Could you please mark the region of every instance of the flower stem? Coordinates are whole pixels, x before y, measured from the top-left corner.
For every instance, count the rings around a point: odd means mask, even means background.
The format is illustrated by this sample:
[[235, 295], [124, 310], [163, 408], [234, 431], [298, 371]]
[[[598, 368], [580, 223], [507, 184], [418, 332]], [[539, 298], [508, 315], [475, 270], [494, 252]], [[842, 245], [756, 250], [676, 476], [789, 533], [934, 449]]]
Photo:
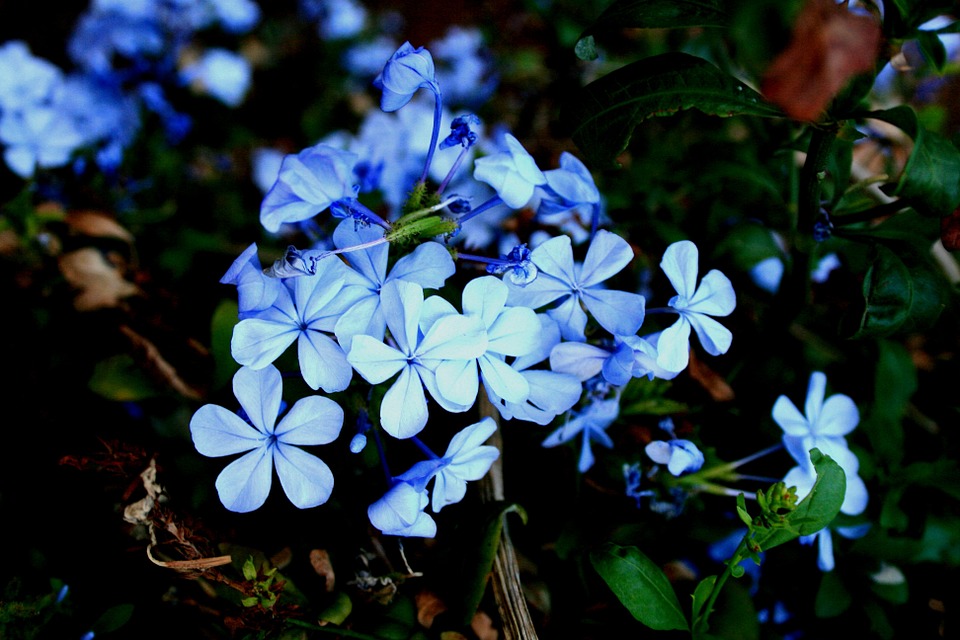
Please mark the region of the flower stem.
[[438, 144], [440, 127], [442, 116], [442, 98], [440, 88], [436, 83], [432, 83], [430, 87], [434, 94], [435, 98], [435, 103], [434, 120], [431, 140], [422, 174], [420, 178], [420, 183], [425, 183], [427, 179], [435, 150]]

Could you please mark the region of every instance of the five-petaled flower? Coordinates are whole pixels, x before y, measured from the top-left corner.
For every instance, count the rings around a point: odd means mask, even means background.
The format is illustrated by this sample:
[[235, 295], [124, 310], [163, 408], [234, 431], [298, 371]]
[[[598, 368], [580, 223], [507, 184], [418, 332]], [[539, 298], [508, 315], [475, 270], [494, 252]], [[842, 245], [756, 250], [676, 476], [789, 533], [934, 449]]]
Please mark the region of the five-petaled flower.
[[229, 464], [220, 474], [215, 483], [220, 499], [227, 509], [237, 512], [250, 512], [262, 506], [270, 492], [274, 467], [285, 493], [294, 505], [301, 509], [317, 506], [326, 502], [331, 495], [334, 479], [329, 467], [318, 458], [300, 449], [297, 445], [322, 445], [334, 441], [340, 433], [344, 414], [339, 405], [332, 400], [318, 395], [308, 396], [297, 401], [286, 415], [276, 424], [281, 407], [282, 383], [280, 372], [272, 365], [260, 370], [243, 367], [235, 375], [233, 383], [234, 392], [246, 416], [246, 420], [221, 406], [208, 404], [200, 408], [191, 419], [190, 430], [196, 448], [203, 455], [217, 457], [246, 452], [243, 456]]

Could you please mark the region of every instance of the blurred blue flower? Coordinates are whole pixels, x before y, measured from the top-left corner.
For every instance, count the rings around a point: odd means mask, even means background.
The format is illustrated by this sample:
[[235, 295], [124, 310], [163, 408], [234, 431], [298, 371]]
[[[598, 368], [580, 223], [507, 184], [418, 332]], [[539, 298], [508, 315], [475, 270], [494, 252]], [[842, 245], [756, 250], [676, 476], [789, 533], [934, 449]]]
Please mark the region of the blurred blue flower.
[[709, 316], [727, 316], [734, 310], [736, 303], [735, 293], [729, 279], [718, 270], [709, 270], [697, 287], [698, 261], [698, 250], [695, 244], [689, 241], [679, 241], [670, 245], [665, 252], [660, 265], [678, 294], [669, 301], [669, 305], [681, 316], [674, 324], [661, 332], [657, 345], [658, 354], [657, 365], [669, 371], [682, 371], [688, 364], [690, 331], [692, 326], [705, 350], [712, 355], [726, 353], [732, 341], [731, 331]]
[[672, 475], [677, 476], [697, 471], [704, 465], [704, 455], [693, 442], [683, 439], [672, 439], [667, 441], [653, 441], [647, 444], [645, 448], [646, 453], [655, 463], [667, 465], [668, 470]]
[[243, 367], [235, 375], [233, 383], [234, 392], [250, 423], [223, 407], [211, 404], [204, 405], [191, 417], [190, 428], [193, 442], [199, 452], [205, 456], [217, 457], [246, 452], [243, 456], [228, 465], [217, 478], [216, 487], [221, 501], [227, 509], [237, 512], [248, 512], [261, 507], [270, 492], [274, 467], [285, 493], [294, 505], [302, 509], [316, 506], [327, 502], [333, 489], [334, 479], [329, 467], [318, 458], [294, 446], [328, 444], [336, 439], [342, 426], [344, 412], [333, 400], [320, 396], [308, 396], [297, 401], [286, 415], [276, 424], [281, 405], [282, 381], [279, 371], [271, 365], [259, 370]]
[[242, 56], [226, 49], [214, 48], [206, 51], [196, 60], [189, 64], [180, 71], [182, 81], [189, 84], [199, 93], [205, 93], [232, 107], [238, 106], [244, 99], [250, 87], [252, 74], [250, 63]]
[[357, 155], [323, 144], [319, 144], [283, 158], [277, 180], [263, 200], [260, 211], [260, 220], [265, 229], [273, 233], [278, 232], [281, 224], [303, 221], [311, 218], [329, 207], [335, 200], [356, 196], [353, 169], [357, 161]]

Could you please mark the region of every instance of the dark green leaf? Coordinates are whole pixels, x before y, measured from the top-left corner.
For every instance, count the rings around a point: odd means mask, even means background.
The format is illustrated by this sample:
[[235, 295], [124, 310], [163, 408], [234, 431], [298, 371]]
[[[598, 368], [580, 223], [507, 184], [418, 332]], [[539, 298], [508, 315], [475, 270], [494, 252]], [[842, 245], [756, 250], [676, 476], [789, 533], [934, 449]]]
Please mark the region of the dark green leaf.
[[478, 535], [471, 536], [470, 545], [463, 553], [463, 563], [458, 574], [458, 579], [463, 587], [460, 603], [452, 603], [453, 612], [462, 626], [468, 626], [480, 605], [500, 542], [505, 516], [509, 513], [517, 513], [523, 523], [527, 522], [526, 512], [516, 503], [494, 502], [485, 504], [478, 514], [479, 523], [470, 525]]
[[940, 276], [933, 268], [926, 256], [920, 255], [907, 243], [888, 242], [887, 246], [876, 244], [873, 262], [865, 277], [863, 285], [863, 301], [857, 311], [859, 318], [858, 326], [850, 326], [856, 319], [851, 316], [844, 332], [852, 338], [874, 338], [925, 330], [936, 321], [946, 304], [947, 293]]
[[[596, 32], [609, 29], [640, 28], [724, 27], [730, 22], [725, 0], [615, 0], [581, 36], [575, 50], [580, 59], [591, 60], [597, 57], [593, 44], [593, 36]], [[590, 43], [583, 44], [588, 38]]]
[[147, 376], [130, 355], [122, 354], [110, 357], [96, 364], [88, 386], [92, 391], [110, 400], [121, 402], [133, 402], [160, 395], [161, 391]]
[[95, 621], [91, 627], [91, 631], [98, 635], [115, 631], [120, 628], [128, 622], [132, 616], [134, 607], [132, 604], [122, 604], [110, 608], [105, 612]]
[[590, 559], [593, 566], [621, 602], [638, 621], [655, 630], [679, 630], [688, 628], [687, 621], [669, 581], [660, 568], [636, 547], [622, 547], [608, 542], [602, 547], [591, 552]]
[[947, 62], [947, 53], [943, 43], [935, 33], [928, 31], [917, 31], [917, 42], [924, 56], [932, 65], [938, 73], [942, 73]]
[[771, 530], [769, 534], [755, 539], [763, 551], [790, 541], [801, 535], [810, 535], [819, 531], [831, 523], [839, 512], [844, 500], [846, 489], [846, 479], [842, 468], [828, 456], [820, 453], [819, 449], [812, 449], [810, 453], [817, 474], [817, 478], [809, 494], [798, 503], [797, 507], [788, 517], [789, 528]]
[[698, 629], [698, 620], [705, 616], [709, 616], [710, 612], [703, 610], [712, 592], [718, 576], [713, 575], [703, 579], [698, 584], [692, 595], [692, 613], [693, 627]]
[[948, 140], [922, 127], [914, 110], [908, 106], [902, 105], [888, 110], [868, 112], [863, 116], [885, 121], [901, 129], [914, 140], [914, 147], [893, 194], [909, 199], [912, 206], [925, 215], [936, 216], [945, 216], [953, 212], [960, 204], [960, 151]]
[[848, 609], [852, 601], [852, 597], [840, 578], [835, 572], [827, 572], [822, 574], [821, 583], [816, 596], [815, 605], [815, 614], [821, 618], [829, 618], [838, 616]]
[[643, 59], [616, 70], [581, 89], [564, 108], [562, 117], [575, 142], [584, 153], [588, 161], [598, 167], [616, 166], [616, 157], [626, 148], [636, 125], [650, 117], [671, 115], [681, 110], [694, 108], [707, 114], [720, 116], [749, 115], [781, 117], [782, 113], [778, 108], [765, 102], [760, 95], [732, 76], [723, 72], [705, 60], [684, 53], [674, 52]]
[[881, 339], [878, 344], [879, 349], [874, 379], [874, 400], [871, 410], [861, 427], [868, 435], [872, 449], [878, 457], [890, 466], [898, 466], [903, 456], [903, 428], [901, 422], [913, 394], [917, 388], [917, 376], [910, 353], [901, 344]]
[[234, 326], [239, 322], [237, 302], [232, 300], [225, 300], [217, 306], [211, 319], [211, 352], [213, 356], [215, 369], [214, 384], [216, 388], [220, 388], [228, 384], [239, 367], [231, 354], [231, 343]]
[[723, 638], [727, 640], [757, 640], [760, 636], [760, 627], [753, 601], [748, 590], [743, 584], [728, 581], [719, 595], [716, 610], [710, 619], [711, 623], [711, 635], [717, 638]]
[[349, 596], [342, 591], [338, 591], [335, 598], [334, 602], [323, 609], [317, 614], [317, 619], [323, 624], [330, 623], [340, 626], [352, 612], [352, 602]]

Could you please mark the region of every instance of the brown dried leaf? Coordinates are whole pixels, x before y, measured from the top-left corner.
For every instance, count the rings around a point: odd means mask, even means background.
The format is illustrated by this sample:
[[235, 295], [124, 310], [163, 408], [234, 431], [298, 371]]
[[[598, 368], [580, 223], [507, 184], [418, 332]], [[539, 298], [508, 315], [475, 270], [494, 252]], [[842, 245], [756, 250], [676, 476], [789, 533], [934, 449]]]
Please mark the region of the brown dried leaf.
[[949, 251], [956, 251], [960, 250], [960, 207], [941, 219], [941, 241], [944, 247]]
[[692, 379], [699, 383], [709, 394], [714, 401], [721, 402], [733, 401], [735, 395], [733, 390], [723, 377], [714, 371], [696, 356], [692, 350], [689, 362], [689, 373]]
[[493, 621], [491, 617], [482, 611], [478, 611], [474, 616], [471, 622], [471, 628], [479, 640], [498, 640], [498, 631], [493, 625]]
[[122, 299], [139, 294], [140, 292], [137, 286], [123, 278], [119, 270], [105, 259], [101, 252], [91, 246], [61, 255], [58, 260], [61, 272], [66, 280], [79, 291], [74, 301], [74, 307], [79, 311], [87, 311], [99, 309], [117, 307]]
[[829, 103], [852, 77], [873, 68], [879, 49], [881, 31], [878, 22], [873, 18], [851, 13], [844, 4], [838, 4], [833, 0], [807, 0], [795, 23], [791, 44], [772, 63], [766, 73], [761, 86], [761, 92], [796, 120], [815, 121]]
[[171, 388], [187, 398], [198, 400], [202, 397], [201, 393], [191, 386], [180, 376], [175, 367], [168, 362], [161, 354], [158, 348], [149, 340], [126, 325], [122, 325], [119, 329], [123, 335], [127, 337], [135, 351], [135, 357], [148, 371]]
[[325, 591], [329, 593], [333, 592], [335, 585], [335, 574], [327, 550], [315, 549], [309, 553], [309, 559], [312, 566], [318, 575], [325, 579]]
[[129, 243], [133, 243], [134, 237], [111, 217], [101, 212], [93, 211], [75, 211], [67, 214], [65, 220], [69, 227], [74, 231], [82, 235], [94, 237], [106, 237], [119, 239]]

